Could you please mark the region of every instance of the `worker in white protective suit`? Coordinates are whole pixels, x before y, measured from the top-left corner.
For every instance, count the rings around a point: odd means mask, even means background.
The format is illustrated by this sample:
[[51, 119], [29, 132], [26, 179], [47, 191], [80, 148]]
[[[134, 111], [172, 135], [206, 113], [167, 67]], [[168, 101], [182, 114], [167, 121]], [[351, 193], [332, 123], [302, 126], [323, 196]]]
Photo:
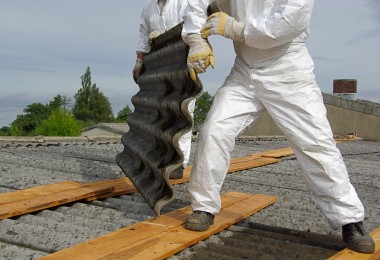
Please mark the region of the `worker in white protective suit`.
[[[182, 17], [186, 6], [187, 6], [187, 0], [149, 0], [142, 11], [140, 19], [140, 31], [139, 29], [140, 36], [137, 48], [137, 57], [135, 66], [133, 70], [133, 77], [136, 83], [143, 66], [143, 59], [145, 54], [149, 53], [151, 48], [150, 44], [153, 38], [155, 38], [161, 34], [174, 27], [183, 21]], [[174, 170], [170, 175], [170, 179], [178, 179], [183, 177], [183, 171], [189, 163], [191, 148], [192, 131], [189, 131], [179, 139], [179, 146], [183, 154], [184, 160], [182, 166]], [[188, 104], [188, 110], [192, 117], [195, 109], [195, 99]]]
[[[309, 26], [314, 0], [290, 0], [286, 1], [274, 0], [189, 0], [184, 19], [183, 39], [190, 45], [188, 64], [191, 75], [195, 77], [213, 63], [213, 54], [205, 39], [212, 35], [221, 35], [233, 40], [236, 57], [232, 70], [216, 94], [210, 111], [200, 131], [197, 150], [189, 184], [193, 213], [185, 222], [186, 229], [197, 231], [207, 230], [214, 221], [214, 215], [220, 211], [221, 205], [220, 192], [230, 161], [230, 153], [233, 149], [236, 137], [248, 126], [257, 122], [259, 118], [266, 110], [285, 135], [299, 162], [306, 182], [312, 193], [313, 198], [324, 214], [333, 229], [342, 228], [343, 239], [352, 250], [367, 253], [374, 253], [374, 242], [364, 229], [362, 221], [364, 220], [364, 208], [354, 188], [350, 182], [346, 168], [336, 144], [327, 118], [321, 92], [316, 83], [313, 68], [313, 62], [306, 47], [309, 31]], [[208, 17], [206, 12], [208, 8], [217, 12]]]

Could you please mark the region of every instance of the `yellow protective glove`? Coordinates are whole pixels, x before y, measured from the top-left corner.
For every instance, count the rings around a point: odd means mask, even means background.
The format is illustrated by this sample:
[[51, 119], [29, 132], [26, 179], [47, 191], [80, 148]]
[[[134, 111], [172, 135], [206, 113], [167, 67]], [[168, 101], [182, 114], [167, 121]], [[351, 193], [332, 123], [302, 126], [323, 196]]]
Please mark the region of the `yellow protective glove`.
[[211, 65], [214, 69], [215, 63], [214, 55], [210, 46], [207, 40], [203, 39], [199, 34], [190, 34], [183, 37], [184, 41], [188, 44], [190, 48], [187, 60], [187, 63], [190, 75], [193, 80], [197, 80], [197, 73], [203, 73], [206, 71], [207, 67]]
[[244, 22], [238, 22], [232, 17], [222, 12], [217, 12], [208, 17], [200, 32], [202, 37], [202, 38], [206, 38], [212, 35], [218, 34], [230, 39], [241, 42], [244, 41]]

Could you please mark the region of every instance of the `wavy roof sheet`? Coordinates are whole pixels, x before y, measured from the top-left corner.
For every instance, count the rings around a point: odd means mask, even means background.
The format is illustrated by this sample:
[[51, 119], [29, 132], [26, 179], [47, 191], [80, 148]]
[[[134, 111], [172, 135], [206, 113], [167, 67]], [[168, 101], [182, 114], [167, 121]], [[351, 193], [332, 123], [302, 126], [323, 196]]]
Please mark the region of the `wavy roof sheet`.
[[182, 164], [183, 158], [178, 142], [181, 136], [191, 129], [193, 123], [192, 118], [188, 111], [188, 103], [202, 91], [201, 83], [192, 81], [189, 74], [186, 61], [188, 52], [188, 45], [181, 40], [182, 23], [154, 40], [151, 52], [144, 57], [144, 69], [137, 82], [140, 88], [139, 92], [131, 98], [135, 108], [134, 112], [126, 118], [130, 128], [129, 132], [122, 136], [122, 142], [124, 146], [124, 150], [116, 156], [116, 161], [123, 171], [139, 191], [158, 216], [162, 207], [172, 199], [174, 195], [172, 186], [169, 182], [169, 173]]

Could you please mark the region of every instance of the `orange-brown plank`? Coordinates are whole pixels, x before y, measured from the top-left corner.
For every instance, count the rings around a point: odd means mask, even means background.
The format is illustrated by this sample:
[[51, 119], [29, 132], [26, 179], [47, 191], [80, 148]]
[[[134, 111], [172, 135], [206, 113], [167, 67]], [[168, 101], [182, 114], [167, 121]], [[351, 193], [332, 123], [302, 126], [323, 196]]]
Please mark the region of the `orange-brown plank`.
[[91, 187], [87, 185], [81, 186], [83, 187], [63, 191], [46, 195], [30, 198], [25, 200], [21, 200], [6, 204], [0, 205], [0, 220], [3, 219], [25, 214], [36, 211], [56, 206], [83, 199], [95, 195], [109, 192], [114, 188], [101, 186], [97, 187]]
[[[62, 259], [66, 257], [72, 258], [72, 254], [76, 256], [77, 250], [81, 253], [83, 245], [88, 251], [78, 259], [95, 259], [99, 255], [104, 256], [110, 252], [117, 251], [118, 249], [133, 243], [137, 243], [157, 234], [164, 232], [169, 229], [177, 227], [183, 224], [188, 215], [192, 212], [191, 207], [187, 207], [167, 213], [158, 218], [154, 218], [143, 222], [137, 223], [133, 225], [103, 236], [78, 245], [68, 249], [49, 256], [45, 259]], [[227, 197], [223, 196], [222, 207], [226, 207], [232, 204], [234, 199], [240, 201], [245, 197], [229, 196]], [[55, 256], [52, 258], [48, 257]]]
[[56, 259], [115, 259], [164, 259], [182, 250], [187, 247], [207, 238], [233, 224], [271, 204], [275, 202], [277, 198], [272, 196], [262, 195], [252, 195], [237, 193], [229, 193], [222, 196], [222, 209], [215, 219], [215, 223], [206, 232], [194, 232], [186, 230], [183, 226], [185, 219], [192, 212], [189, 206], [164, 215], [162, 217], [138, 223], [120, 230], [75, 246], [41, 258], [41, 260]]
[[38, 196], [46, 195], [52, 193], [58, 192], [75, 188], [77, 188], [83, 185], [77, 182], [71, 181], [62, 181], [64, 182], [60, 182], [52, 184], [41, 186], [34, 187], [22, 190], [15, 191], [13, 192], [1, 193], [0, 196], [0, 205], [21, 200], [23, 200], [31, 198]]
[[272, 150], [260, 153], [253, 154], [253, 155], [258, 156], [258, 155], [264, 157], [271, 157], [278, 158], [287, 156], [294, 155], [294, 151], [289, 147], [285, 148], [283, 148], [275, 150]]
[[355, 252], [347, 248], [338, 253], [330, 258], [328, 259], [331, 260], [379, 260], [380, 258], [380, 227], [370, 233], [371, 237], [374, 239], [375, 243], [375, 252], [372, 254], [364, 254]]
[[[113, 187], [112, 191], [108, 193], [101, 194], [87, 198], [86, 197], [86, 201], [92, 201], [98, 199], [102, 199], [117, 196], [133, 193], [138, 191], [137, 190], [131, 181], [127, 178], [120, 178], [116, 179], [109, 180], [103, 181], [100, 182], [109, 186], [109, 187]], [[94, 182], [95, 185], [98, 182]]]
[[[24, 214], [39, 210], [48, 208], [83, 199], [90, 201], [97, 199], [102, 199], [115, 196], [137, 192], [137, 190], [128, 178], [121, 178], [117, 179], [114, 179], [82, 184], [75, 182], [64, 182], [33, 188], [35, 193], [31, 193], [29, 189], [27, 190], [1, 194], [9, 207], [0, 206], [0, 219], [2, 219]], [[278, 162], [276, 159], [264, 158], [253, 155], [244, 157], [232, 159], [228, 172], [229, 173], [255, 167], [261, 166]], [[62, 193], [64, 191], [70, 189], [71, 186], [76, 187], [83, 185], [93, 191], [78, 196], [73, 192], [71, 197], [66, 193]], [[170, 180], [171, 185], [187, 182], [189, 181], [191, 166], [188, 166], [184, 172], [184, 176], [182, 179], [174, 180]], [[23, 194], [13, 200], [11, 195], [15, 193]], [[108, 188], [108, 193], [103, 190]], [[31, 201], [25, 201], [31, 197]], [[13, 205], [8, 204], [13, 202]], [[23, 203], [26, 206], [22, 207]], [[18, 201], [21, 203], [16, 203]]]
[[[230, 173], [247, 169], [255, 167], [258, 167], [270, 164], [277, 163], [279, 160], [272, 158], [266, 158], [259, 156], [245, 156], [247, 157], [235, 158], [231, 160], [231, 164], [229, 168], [227, 173]], [[108, 194], [103, 194], [88, 198], [87, 200], [90, 201], [97, 199], [101, 199], [110, 197], [115, 196], [137, 192], [137, 190], [128, 178], [119, 178], [121, 179], [109, 180], [108, 182], [115, 190]], [[179, 179], [170, 179], [170, 182], [172, 185], [184, 183], [189, 181], [192, 166], [185, 167], [183, 178]]]
[[255, 154], [251, 154], [253, 155], [250, 155], [242, 157], [235, 158], [231, 159], [230, 164], [231, 165], [238, 163], [244, 162], [252, 160], [254, 160], [261, 157], [261, 156]]
[[364, 139], [362, 138], [354, 137], [352, 138], [337, 138], [334, 140], [339, 142], [340, 141], [359, 141]]
[[260, 157], [253, 160], [237, 163], [230, 165], [228, 172], [229, 173], [230, 173], [247, 169], [251, 168], [258, 167], [262, 166], [279, 162], [280, 161], [274, 158], [268, 158]]

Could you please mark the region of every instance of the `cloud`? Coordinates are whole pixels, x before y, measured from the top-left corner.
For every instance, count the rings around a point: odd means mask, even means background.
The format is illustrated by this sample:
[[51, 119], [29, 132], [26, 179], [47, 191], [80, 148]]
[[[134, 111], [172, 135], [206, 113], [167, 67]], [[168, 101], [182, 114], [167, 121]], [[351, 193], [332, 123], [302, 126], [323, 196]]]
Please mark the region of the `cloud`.
[[[35, 102], [47, 103], [56, 95], [63, 94], [72, 98], [81, 86], [80, 78], [84, 73], [87, 66], [91, 67], [92, 79], [109, 99], [115, 114], [128, 103], [132, 107], [130, 98], [139, 91], [131, 76], [136, 56], [135, 52], [138, 38], [140, 12], [147, 1], [103, 0], [16, 0], [1, 0], [0, 5], [0, 30], [2, 34], [0, 40], [0, 125], [7, 125], [29, 104]], [[357, 78], [360, 95], [374, 97], [380, 92], [376, 90], [380, 81], [378, 70], [380, 58], [378, 47], [379, 39], [374, 36], [379, 35], [380, 19], [380, 1], [374, 0], [317, 0], [315, 4], [311, 25], [311, 35], [308, 45], [309, 50], [315, 61], [317, 80], [323, 91], [332, 92], [332, 79], [344, 77]], [[205, 91], [214, 94], [230, 72], [235, 56], [231, 40], [218, 36], [213, 36], [210, 40], [215, 53], [216, 67], [200, 75]]]
[[0, 127], [4, 126], [8, 126], [10, 124], [15, 120], [17, 115], [23, 114], [23, 109], [28, 105], [34, 103], [40, 103], [45, 104], [53, 98], [47, 95], [34, 94], [30, 92], [15, 92], [13, 93], [2, 93], [0, 97], [1, 110], [0, 113]]

